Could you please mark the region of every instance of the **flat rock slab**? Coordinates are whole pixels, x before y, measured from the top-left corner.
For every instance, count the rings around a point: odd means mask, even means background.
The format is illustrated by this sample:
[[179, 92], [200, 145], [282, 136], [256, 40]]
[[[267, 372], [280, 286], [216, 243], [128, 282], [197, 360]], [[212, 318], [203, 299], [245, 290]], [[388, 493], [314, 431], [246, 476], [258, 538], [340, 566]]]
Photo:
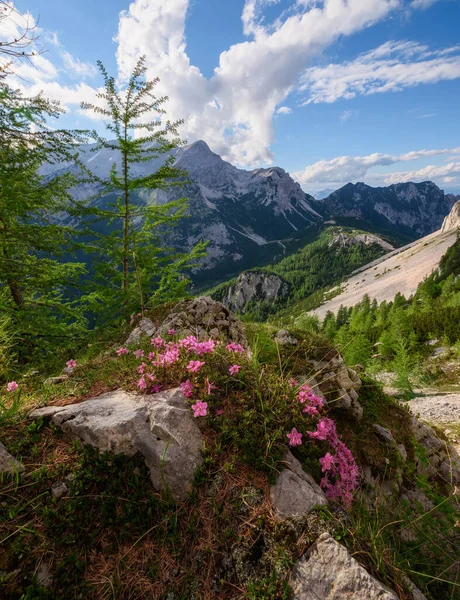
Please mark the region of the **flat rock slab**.
[[9, 453], [4, 445], [0, 441], [0, 473], [19, 473], [25, 470], [24, 466], [18, 461]]
[[270, 494], [271, 501], [275, 510], [275, 516], [281, 520], [289, 518], [302, 518], [308, 515], [313, 509], [327, 505], [327, 500], [323, 492], [310, 475], [304, 472], [299, 461], [294, 457], [290, 451], [286, 451], [283, 458], [286, 468], [281, 471], [274, 485], [272, 486]]
[[50, 418], [55, 425], [59, 426], [72, 437], [78, 439], [100, 450], [132, 456], [138, 452], [142, 454], [149, 469], [153, 485], [158, 490], [168, 488], [175, 500], [185, 500], [190, 493], [195, 470], [202, 464], [203, 437], [180, 389], [177, 388], [149, 396], [131, 393], [120, 390], [109, 392], [81, 403], [61, 407], [51, 406], [36, 410], [31, 413], [30, 418]]
[[293, 600], [398, 600], [398, 595], [371, 576], [349, 553], [344, 547], [333, 539], [329, 533], [323, 533], [305, 555], [298, 561], [293, 570], [289, 583], [294, 593]]

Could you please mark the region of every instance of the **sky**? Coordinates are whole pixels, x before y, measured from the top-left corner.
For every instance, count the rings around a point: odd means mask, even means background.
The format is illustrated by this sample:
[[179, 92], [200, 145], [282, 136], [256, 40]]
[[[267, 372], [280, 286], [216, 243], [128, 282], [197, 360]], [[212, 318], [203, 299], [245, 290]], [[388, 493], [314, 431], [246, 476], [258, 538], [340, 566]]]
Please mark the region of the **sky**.
[[37, 24], [37, 47], [46, 51], [28, 63], [17, 64], [14, 84], [26, 93], [43, 93], [60, 101], [67, 112], [57, 123], [64, 127], [95, 128], [104, 134], [104, 124], [98, 116], [80, 109], [80, 101], [94, 102], [103, 82], [95, 62], [100, 59], [122, 89], [139, 56], [145, 54], [149, 78], [159, 77], [158, 94], [170, 97], [165, 107], [169, 119], [185, 119], [179, 133], [190, 143], [202, 139], [227, 161], [244, 168], [277, 165], [289, 172], [308, 193], [337, 189], [348, 182], [363, 181], [375, 187], [399, 182], [432, 180], [445, 190], [460, 193], [460, 0], [133, 0], [16, 0], [18, 14], [0, 34], [4, 39], [17, 33], [26, 20]]

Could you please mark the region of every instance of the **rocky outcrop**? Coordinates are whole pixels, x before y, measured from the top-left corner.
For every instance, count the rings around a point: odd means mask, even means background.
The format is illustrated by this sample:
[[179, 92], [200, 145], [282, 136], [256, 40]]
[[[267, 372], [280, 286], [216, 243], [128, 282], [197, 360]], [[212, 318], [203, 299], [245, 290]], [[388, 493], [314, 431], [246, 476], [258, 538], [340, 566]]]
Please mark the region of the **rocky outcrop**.
[[323, 533], [294, 567], [289, 583], [294, 593], [292, 600], [398, 600], [398, 596], [392, 591], [374, 578], [355, 560], [343, 546], [333, 539], [329, 533]]
[[430, 479], [435, 479], [440, 476], [447, 484], [458, 487], [460, 484], [460, 457], [456, 449], [451, 445], [437, 437], [433, 429], [415, 417], [412, 417], [412, 428], [414, 436], [416, 440], [423, 450], [423, 456], [416, 456], [416, 465], [417, 471], [420, 475], [424, 475]]
[[278, 301], [284, 301], [288, 298], [290, 288], [289, 284], [277, 275], [260, 272], [250, 271], [252, 272], [244, 272], [239, 276], [237, 281], [234, 286], [230, 287], [226, 295], [222, 301], [225, 306], [234, 312], [244, 314], [249, 306], [253, 306], [260, 303], [274, 304]]
[[214, 300], [208, 295], [191, 300], [181, 301], [166, 318], [157, 330], [158, 333], [166, 333], [173, 328], [180, 336], [194, 335], [201, 339], [209, 337], [216, 340], [220, 339], [233, 341], [247, 347], [247, 339], [244, 332], [243, 324], [221, 303]]
[[394, 246], [379, 237], [372, 234], [358, 234], [354, 235], [342, 233], [335, 235], [329, 244], [329, 246], [338, 245], [343, 248], [349, 248], [349, 247], [361, 244], [368, 246], [377, 245], [388, 251], [394, 250]]
[[275, 516], [281, 520], [289, 518], [304, 518], [314, 509], [327, 505], [327, 500], [324, 493], [312, 477], [303, 470], [299, 461], [294, 457], [290, 451], [286, 451], [283, 457], [283, 462], [286, 466], [279, 474], [275, 483], [271, 489], [270, 496], [272, 504], [275, 510]]
[[442, 225], [441, 232], [445, 232], [451, 230], [457, 230], [460, 226], [460, 202], [459, 200], [452, 208], [450, 212], [444, 220]]
[[191, 490], [194, 473], [202, 462], [203, 437], [195, 419], [187, 406], [185, 398], [179, 389], [173, 389], [150, 396], [129, 393], [122, 390], [107, 393], [80, 403], [61, 407], [51, 406], [33, 411], [30, 416], [32, 419], [48, 418], [72, 437], [80, 440], [100, 450], [131, 456], [139, 452], [143, 456], [150, 471], [151, 480], [156, 490], [168, 489], [175, 500], [185, 500]]
[[182, 337], [193, 335], [200, 339], [211, 339], [237, 342], [247, 349], [248, 344], [243, 325], [230, 311], [227, 307], [208, 296], [203, 296], [190, 300], [181, 300], [159, 325], [155, 325], [149, 318], [142, 318], [126, 340], [126, 345], [138, 345], [142, 336], [152, 337], [156, 335], [164, 335], [171, 331]]
[[305, 377], [305, 382], [309, 384], [313, 391], [319, 395], [329, 403], [331, 407], [345, 409], [355, 420], [361, 420], [363, 414], [363, 410], [359, 402], [359, 398], [358, 391], [362, 384], [361, 380], [358, 375], [353, 369], [346, 367], [340, 354], [337, 353], [332, 359], [323, 361], [307, 360], [307, 370], [312, 375]]
[[0, 441], [0, 473], [19, 473], [24, 471], [24, 466], [18, 461], [9, 453], [4, 445]]

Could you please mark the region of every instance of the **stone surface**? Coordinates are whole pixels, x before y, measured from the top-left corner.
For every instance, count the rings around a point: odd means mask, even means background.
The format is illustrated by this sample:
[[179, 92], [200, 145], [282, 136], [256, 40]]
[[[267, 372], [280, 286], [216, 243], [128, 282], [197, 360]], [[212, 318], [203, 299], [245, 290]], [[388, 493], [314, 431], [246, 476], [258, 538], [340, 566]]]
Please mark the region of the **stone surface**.
[[223, 304], [229, 309], [238, 313], [244, 313], [250, 304], [256, 303], [273, 304], [279, 300], [285, 300], [289, 295], [290, 285], [277, 275], [253, 271], [249, 271], [240, 274], [235, 284], [229, 288], [227, 294], [223, 300]]
[[61, 375], [48, 378], [44, 381], [44, 385], [56, 385], [60, 384], [64, 382], [69, 378], [68, 374], [63, 374]]
[[280, 345], [297, 345], [298, 341], [295, 337], [291, 336], [287, 330], [281, 330], [276, 333], [276, 335], [274, 339], [275, 343], [276, 343]]
[[132, 456], [138, 452], [142, 454], [149, 469], [153, 485], [158, 490], [168, 488], [176, 500], [184, 500], [190, 492], [195, 470], [202, 462], [203, 436], [191, 411], [187, 406], [185, 397], [178, 388], [148, 396], [130, 393], [120, 390], [104, 394], [81, 403], [62, 407], [47, 407], [33, 411], [30, 418], [51, 418], [53, 423], [60, 427], [72, 437], [78, 438], [102, 451], [108, 451]]
[[156, 328], [153, 322], [148, 318], [144, 317], [140, 319], [140, 320], [137, 326], [130, 334], [125, 343], [126, 346], [134, 345], [138, 345], [143, 334], [144, 335], [151, 338], [155, 334]]
[[207, 296], [203, 296], [192, 300], [186, 300], [179, 302], [175, 308], [166, 318], [158, 329], [158, 333], [165, 334], [168, 330], [173, 329], [181, 336], [194, 335], [201, 339], [206, 339], [210, 337], [217, 338], [227, 341], [233, 341], [247, 348], [248, 344], [243, 325], [239, 319], [233, 315], [227, 307]]
[[294, 568], [289, 582], [294, 592], [293, 600], [399, 600], [397, 595], [370, 575], [349, 553], [346, 549], [332, 538], [329, 533], [323, 533], [305, 555], [298, 562]]
[[25, 470], [24, 466], [18, 461], [9, 453], [4, 445], [0, 441], [0, 473], [20, 473]]
[[276, 516], [280, 519], [293, 518], [297, 517], [302, 518], [306, 516], [315, 508], [327, 505], [327, 500], [323, 492], [310, 475], [304, 472], [299, 461], [294, 457], [290, 451], [286, 451], [283, 460], [286, 466], [279, 474], [275, 484], [272, 486], [270, 494], [271, 501], [274, 507]]
[[57, 482], [52, 486], [51, 491], [52, 495], [55, 499], [59, 499], [65, 496], [68, 492], [68, 486], [63, 482]]

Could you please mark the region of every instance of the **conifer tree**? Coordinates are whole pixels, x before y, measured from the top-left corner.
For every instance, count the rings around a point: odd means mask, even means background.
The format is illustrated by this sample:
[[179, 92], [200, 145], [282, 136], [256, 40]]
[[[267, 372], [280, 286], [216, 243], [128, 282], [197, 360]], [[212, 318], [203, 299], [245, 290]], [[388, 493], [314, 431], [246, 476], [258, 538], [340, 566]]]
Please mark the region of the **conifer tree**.
[[188, 254], [181, 254], [164, 247], [165, 234], [186, 214], [188, 200], [184, 198], [164, 203], [159, 203], [157, 192], [184, 185], [187, 174], [173, 167], [174, 157], [172, 151], [182, 144], [177, 131], [181, 121], [163, 121], [160, 117], [166, 113], [163, 107], [168, 98], [155, 96], [153, 92], [159, 79], [146, 80], [145, 56], [139, 59], [125, 89], [121, 91], [117, 89], [115, 78], [109, 76], [101, 61], [97, 63], [104, 80], [104, 91], [98, 94], [100, 105], [82, 103], [82, 109], [91, 110], [105, 118], [106, 127], [112, 139], [108, 140], [98, 135], [93, 151], [110, 150], [116, 155], [108, 181], [95, 178], [99, 185], [97, 200], [88, 213], [94, 218], [88, 227], [96, 241], [92, 246], [96, 253], [96, 272], [100, 282], [98, 295], [105, 307], [110, 306], [113, 315], [121, 305], [125, 316], [133, 311], [143, 310], [146, 304], [172, 299], [184, 295], [188, 282], [183, 273], [203, 255], [204, 245], [200, 244]]
[[81, 264], [58, 259], [69, 247], [72, 231], [56, 223], [56, 215], [65, 211], [70, 201], [69, 190], [76, 180], [70, 174], [47, 178], [40, 170], [44, 163], [76, 160], [75, 141], [82, 138], [82, 132], [49, 129], [46, 125], [47, 118], [57, 118], [62, 111], [58, 103], [49, 101], [41, 95], [34, 97], [25, 97], [7, 84], [5, 70], [0, 72], [0, 312], [9, 317], [9, 324], [27, 352], [43, 346], [43, 341], [58, 336], [72, 336], [76, 329], [84, 328], [84, 317], [69, 296], [69, 286], [76, 285], [85, 267]]

